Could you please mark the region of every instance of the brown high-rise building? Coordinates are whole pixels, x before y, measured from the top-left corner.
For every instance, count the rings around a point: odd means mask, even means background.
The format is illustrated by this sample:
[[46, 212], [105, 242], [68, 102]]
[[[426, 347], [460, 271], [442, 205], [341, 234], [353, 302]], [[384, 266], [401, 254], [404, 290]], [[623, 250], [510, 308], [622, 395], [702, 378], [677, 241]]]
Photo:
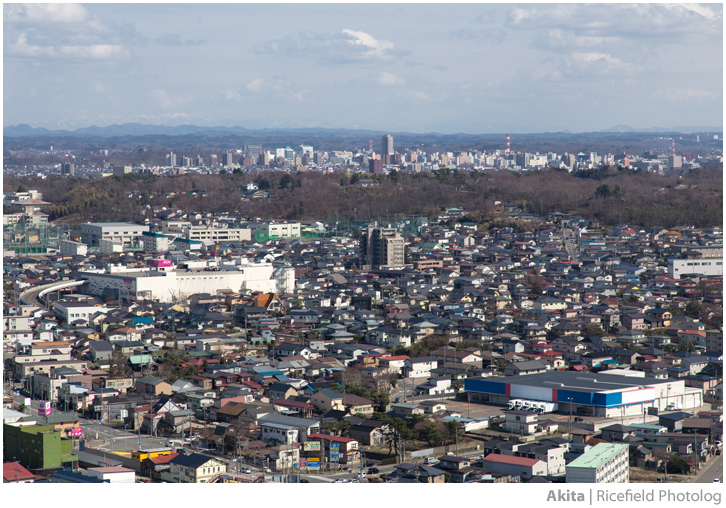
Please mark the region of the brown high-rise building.
[[362, 264], [369, 265], [373, 267], [397, 267], [404, 266], [405, 262], [405, 241], [396, 230], [392, 229], [376, 228], [370, 228], [363, 231], [360, 243], [360, 255]]
[[380, 159], [374, 159], [372, 158], [368, 160], [369, 168], [369, 173], [379, 174], [383, 174], [383, 161]]

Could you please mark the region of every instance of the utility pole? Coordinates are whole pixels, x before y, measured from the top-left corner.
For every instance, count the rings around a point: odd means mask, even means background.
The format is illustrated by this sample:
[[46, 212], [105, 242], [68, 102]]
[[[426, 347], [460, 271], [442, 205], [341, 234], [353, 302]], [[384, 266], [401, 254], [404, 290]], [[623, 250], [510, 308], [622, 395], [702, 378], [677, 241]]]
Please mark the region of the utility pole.
[[571, 434], [572, 428], [572, 398], [570, 397], [568, 398], [569, 404], [569, 420], [568, 425], [569, 439], [571, 443], [572, 441], [572, 432]]

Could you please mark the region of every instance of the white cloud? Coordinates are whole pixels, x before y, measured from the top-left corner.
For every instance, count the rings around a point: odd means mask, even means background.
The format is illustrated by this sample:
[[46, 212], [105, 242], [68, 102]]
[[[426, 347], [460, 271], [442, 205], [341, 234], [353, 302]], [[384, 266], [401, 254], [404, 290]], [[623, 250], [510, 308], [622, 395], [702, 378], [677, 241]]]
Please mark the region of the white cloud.
[[348, 29], [343, 29], [341, 33], [351, 38], [347, 41], [353, 45], [362, 46], [369, 49], [363, 54], [368, 58], [387, 59], [391, 57], [386, 52], [394, 47], [391, 42], [383, 40], [379, 40], [367, 33], [360, 31], [356, 31]]
[[386, 72], [382, 72], [378, 75], [377, 80], [378, 84], [382, 86], [401, 86], [405, 85], [405, 79], [394, 74]]
[[30, 3], [25, 4], [4, 4], [4, 22], [39, 23], [79, 23], [85, 21], [89, 14], [86, 8], [80, 4], [66, 3], [54, 3], [50, 4]]
[[192, 100], [192, 96], [177, 94], [171, 94], [162, 89], [156, 89], [149, 92], [149, 97], [159, 106], [164, 109], [172, 109], [177, 108], [186, 104]]
[[308, 99], [312, 96], [311, 92], [304, 90], [295, 90], [291, 81], [284, 77], [280, 76], [276, 76], [268, 79], [255, 78], [241, 85], [235, 90], [222, 91], [222, 96], [228, 100], [239, 101], [246, 97], [257, 96], [264, 96], [270, 98], [303, 101]]
[[677, 12], [688, 11], [699, 15], [710, 20], [719, 20], [721, 17], [721, 15], [714, 12], [708, 7], [704, 5], [700, 4], [661, 4], [665, 9], [670, 11], [673, 10]]
[[575, 62], [582, 63], [596, 63], [594, 62], [606, 63], [612, 65], [619, 65], [623, 63], [619, 59], [611, 57], [609, 54], [594, 52], [588, 53], [573, 53], [572, 58]]
[[260, 78], [256, 78], [246, 84], [247, 89], [253, 92], [260, 92], [264, 88], [265, 84], [264, 80]]
[[421, 91], [409, 90], [406, 94], [408, 99], [415, 103], [428, 102], [432, 100], [431, 96]]
[[65, 45], [51, 46], [42, 46], [28, 43], [27, 38], [27, 34], [23, 31], [14, 43], [7, 43], [6, 50], [9, 55], [22, 57], [84, 59], [98, 60], [121, 59], [129, 58], [129, 53], [122, 45], [116, 44]]
[[303, 58], [307, 59], [312, 58], [322, 65], [333, 65], [385, 61], [392, 60], [394, 56], [406, 53], [395, 50], [392, 42], [384, 40], [380, 40], [365, 32], [348, 29], [344, 29], [337, 33], [318, 33], [307, 31], [303, 31], [291, 36], [287, 36], [282, 39], [266, 41], [252, 48], [253, 53], [283, 55], [288, 57]]

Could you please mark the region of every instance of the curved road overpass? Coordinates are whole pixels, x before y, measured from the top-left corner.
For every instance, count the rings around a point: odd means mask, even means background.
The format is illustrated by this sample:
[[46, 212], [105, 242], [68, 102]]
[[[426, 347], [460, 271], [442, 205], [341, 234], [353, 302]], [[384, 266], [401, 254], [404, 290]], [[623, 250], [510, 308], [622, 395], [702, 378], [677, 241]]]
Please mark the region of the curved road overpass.
[[69, 281], [61, 281], [34, 287], [21, 293], [20, 298], [21, 302], [28, 305], [34, 305], [42, 308], [45, 304], [39, 299], [46, 294], [57, 290], [80, 286], [87, 283], [87, 281]]

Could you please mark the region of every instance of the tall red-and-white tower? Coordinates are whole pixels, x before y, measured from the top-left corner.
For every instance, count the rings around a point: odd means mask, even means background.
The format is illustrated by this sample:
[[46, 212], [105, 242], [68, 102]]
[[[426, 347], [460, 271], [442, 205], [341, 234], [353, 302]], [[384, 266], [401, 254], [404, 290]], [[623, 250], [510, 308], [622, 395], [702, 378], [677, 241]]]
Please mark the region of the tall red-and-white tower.
[[675, 148], [675, 141], [676, 140], [672, 139], [672, 155], [674, 156], [676, 155]]
[[369, 141], [369, 154], [372, 155], [373, 153], [373, 145], [372, 138], [370, 138]]
[[510, 141], [510, 135], [508, 132], [506, 135], [506, 144], [505, 155], [509, 156], [511, 152]]

